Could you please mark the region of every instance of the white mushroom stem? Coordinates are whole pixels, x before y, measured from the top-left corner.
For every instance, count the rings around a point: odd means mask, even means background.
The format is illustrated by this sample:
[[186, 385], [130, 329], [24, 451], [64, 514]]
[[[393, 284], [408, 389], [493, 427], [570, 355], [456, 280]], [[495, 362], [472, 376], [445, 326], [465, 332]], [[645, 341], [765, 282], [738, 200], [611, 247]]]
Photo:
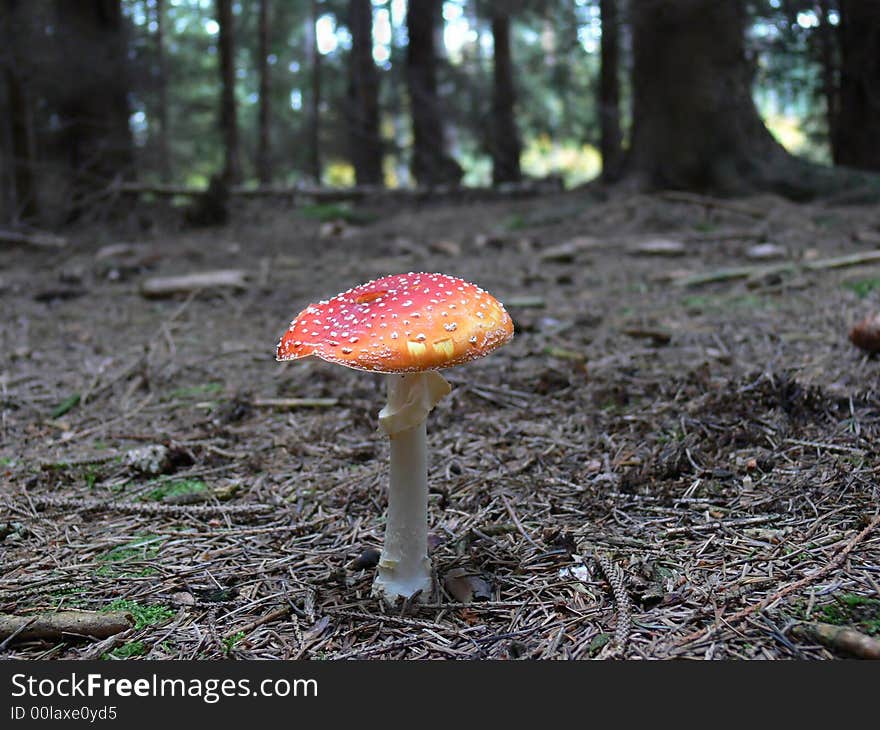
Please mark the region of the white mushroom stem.
[[408, 599], [421, 590], [417, 600], [427, 601], [432, 593], [431, 563], [427, 553], [427, 510], [428, 504], [426, 418], [435, 405], [452, 390], [449, 383], [435, 371], [388, 376], [388, 403], [379, 413], [380, 428], [390, 437], [391, 461], [385, 540], [372, 592], [392, 605], [401, 597]]

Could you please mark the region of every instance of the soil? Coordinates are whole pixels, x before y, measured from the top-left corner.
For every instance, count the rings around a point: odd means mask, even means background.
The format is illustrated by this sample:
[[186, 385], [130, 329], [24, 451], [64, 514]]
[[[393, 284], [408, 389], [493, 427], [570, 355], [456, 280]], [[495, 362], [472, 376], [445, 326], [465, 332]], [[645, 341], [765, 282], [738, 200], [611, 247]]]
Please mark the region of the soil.
[[[124, 223], [94, 222], [72, 231], [65, 248], [8, 247], [0, 252], [0, 551], [0, 613], [23, 615], [69, 609], [132, 612], [136, 627], [99, 641], [73, 637], [0, 641], [1, 658], [217, 659], [224, 658], [838, 658], [843, 650], [809, 642], [791, 629], [802, 621], [838, 622], [869, 634], [880, 633], [880, 536], [877, 476], [880, 363], [848, 341], [850, 326], [880, 308], [880, 261], [828, 259], [880, 249], [880, 209], [873, 207], [793, 204], [771, 196], [732, 201], [683, 195], [607, 196], [582, 191], [526, 199], [297, 208], [252, 202], [237, 207], [224, 228], [182, 229], [173, 211], [145, 206]], [[377, 551], [381, 547], [389, 450], [375, 419], [384, 399], [383, 377], [311, 360], [276, 364], [273, 346], [293, 316], [310, 303], [381, 275], [406, 271], [440, 271], [476, 282], [506, 303], [518, 329], [514, 340], [488, 357], [446, 372], [454, 391], [429, 417], [431, 554], [440, 590], [432, 601], [388, 608], [369, 596]], [[145, 278], [220, 269], [246, 269], [248, 287], [147, 300], [138, 291]], [[266, 405], [277, 398], [323, 399], [299, 406]]]

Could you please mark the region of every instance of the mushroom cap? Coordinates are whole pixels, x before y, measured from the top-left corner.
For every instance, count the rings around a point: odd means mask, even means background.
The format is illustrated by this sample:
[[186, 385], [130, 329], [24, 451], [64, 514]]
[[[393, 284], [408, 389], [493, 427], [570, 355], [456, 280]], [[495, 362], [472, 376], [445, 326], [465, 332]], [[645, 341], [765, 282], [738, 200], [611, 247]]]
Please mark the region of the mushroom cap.
[[294, 360], [313, 355], [325, 360], [359, 370], [393, 373], [415, 372], [449, 367], [482, 357], [513, 337], [513, 323], [502, 304], [481, 288], [458, 278], [438, 273], [408, 273], [387, 276], [364, 284], [308, 307], [293, 320], [277, 346], [276, 359], [280, 361]]

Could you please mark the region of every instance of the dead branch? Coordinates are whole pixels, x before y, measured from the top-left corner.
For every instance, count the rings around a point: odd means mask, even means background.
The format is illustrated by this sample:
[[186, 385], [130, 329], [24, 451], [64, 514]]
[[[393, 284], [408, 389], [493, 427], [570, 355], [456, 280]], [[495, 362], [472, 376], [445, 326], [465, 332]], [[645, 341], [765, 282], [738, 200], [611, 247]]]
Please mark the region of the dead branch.
[[224, 288], [243, 289], [247, 287], [247, 272], [240, 270], [217, 270], [170, 277], [160, 277], [148, 278], [141, 283], [140, 292], [146, 298], [157, 298], [189, 293], [208, 288]]
[[706, 284], [741, 279], [759, 279], [772, 274], [795, 273], [799, 271], [818, 271], [850, 267], [880, 262], [880, 250], [868, 251], [802, 263], [791, 262], [768, 266], [760, 265], [726, 268], [685, 277], [676, 281], [676, 285], [682, 287], [691, 287]]
[[58, 612], [38, 614], [30, 616], [21, 616], [9, 614], [0, 614], [0, 638], [15, 641], [38, 639], [49, 639], [56, 640], [66, 636], [76, 636], [103, 639], [133, 627], [134, 619], [131, 613], [123, 611], [105, 612], [73, 611], [62, 611]]
[[0, 242], [19, 245], [27, 245], [44, 248], [60, 248], [68, 245], [68, 240], [62, 237], [46, 233], [27, 233], [5, 229], [0, 229]]
[[256, 619], [240, 627], [227, 631], [223, 637], [228, 639], [233, 637], [237, 634], [248, 634], [255, 629], [265, 624], [285, 617], [290, 613], [291, 609], [289, 605], [279, 607]]
[[281, 409], [290, 408], [308, 408], [331, 407], [337, 405], [340, 399], [335, 398], [267, 398], [259, 399], [252, 400], [253, 407], [277, 408]]
[[864, 634], [851, 628], [816, 622], [797, 624], [792, 629], [792, 634], [799, 639], [810, 641], [816, 641], [832, 649], [840, 651], [862, 659], [880, 659], [880, 640]]

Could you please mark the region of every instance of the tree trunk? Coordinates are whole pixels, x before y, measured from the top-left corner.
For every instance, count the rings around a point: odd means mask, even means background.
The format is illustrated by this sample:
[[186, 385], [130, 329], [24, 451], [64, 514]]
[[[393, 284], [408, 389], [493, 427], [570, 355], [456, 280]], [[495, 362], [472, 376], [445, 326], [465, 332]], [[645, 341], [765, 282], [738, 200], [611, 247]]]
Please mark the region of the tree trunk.
[[352, 47], [349, 55], [348, 98], [348, 119], [350, 143], [350, 156], [354, 165], [357, 185], [381, 185], [383, 180], [382, 161], [382, 144], [380, 135], [378, 94], [379, 80], [373, 57], [372, 29], [373, 21], [371, 0], [349, 0], [349, 28], [352, 35]]
[[168, 112], [169, 111], [167, 89], [167, 61], [165, 49], [165, 17], [164, 0], [155, 0], [156, 33], [155, 37], [158, 71], [158, 108], [157, 113], [159, 130], [158, 135], [159, 166], [162, 183], [170, 182], [172, 176], [169, 143]]
[[496, 1], [492, 5], [492, 14], [491, 21], [494, 46], [493, 67], [493, 90], [492, 103], [493, 137], [491, 147], [493, 185], [521, 181], [520, 159], [521, 147], [515, 119], [515, 91], [511, 53], [509, 11], [502, 7], [502, 3]]
[[840, 80], [839, 109], [835, 139], [835, 163], [871, 171], [880, 171], [880, 141], [877, 134], [880, 129], [880, 4], [875, 0], [840, 0], [840, 14], [839, 33], [842, 58]]
[[421, 185], [458, 184], [462, 176], [462, 169], [445, 151], [445, 140], [437, 91], [435, 37], [435, 19], [438, 15], [438, 0], [409, 0], [407, 15], [408, 42], [406, 59], [410, 109], [413, 132], [412, 173]]
[[20, 14], [23, 10], [17, 0], [3, 0], [2, 37], [5, 52], [0, 58], [3, 62], [6, 87], [6, 102], [9, 125], [4, 135], [6, 144], [5, 156], [9, 158], [8, 174], [9, 194], [7, 200], [10, 204], [9, 217], [13, 222], [36, 219], [39, 214], [35, 173], [35, 154], [33, 122], [29, 91], [22, 63], [22, 48], [18, 30], [25, 24]]
[[322, 171], [320, 148], [320, 116], [321, 94], [321, 55], [317, 44], [316, 25], [319, 15], [318, 0], [312, 0], [311, 9], [311, 16], [306, 25], [306, 42], [311, 69], [311, 91], [307, 119], [307, 174], [315, 183], [321, 183]]
[[126, 35], [120, 0], [83, 0], [76, 2], [56, 1], [55, 6], [59, 25], [57, 79], [60, 90], [58, 109], [73, 180], [73, 195], [70, 218], [78, 217], [94, 196], [114, 180], [131, 178], [133, 171], [133, 142], [129, 124], [127, 55]]
[[219, 67], [222, 89], [221, 93], [220, 126], [224, 144], [225, 162], [222, 176], [225, 183], [230, 184], [239, 182], [241, 178], [237, 109], [235, 94], [236, 73], [234, 55], [234, 20], [231, 0], [217, 0], [216, 8], [219, 31], [218, 47], [219, 53]]
[[12, 176], [15, 194], [14, 219], [34, 220], [38, 217], [37, 193], [34, 172], [34, 161], [33, 129], [29, 102], [26, 88], [14, 65], [14, 61], [6, 68], [7, 95], [11, 128]]
[[601, 32], [601, 65], [599, 92], [600, 148], [602, 160], [602, 179], [607, 182], [612, 182], [619, 178], [621, 172], [622, 156], [622, 137], [620, 120], [619, 45], [619, 22], [617, 0], [600, 0]]
[[742, 194], [761, 190], [772, 191], [794, 198], [807, 198], [819, 193], [837, 191], [852, 184], [864, 184], [864, 180], [836, 178], [831, 170], [809, 164], [789, 155], [767, 130], [759, 116], [750, 93], [751, 69], [744, 51], [745, 2], [717, 2], [710, 0], [642, 0], [633, 4], [634, 56], [633, 79], [634, 105], [634, 127], [626, 172], [642, 187], [692, 190], [725, 194]]
[[259, 85], [258, 134], [257, 168], [258, 177], [261, 184], [270, 184], [272, 180], [271, 146], [270, 135], [270, 74], [268, 61], [270, 40], [269, 25], [269, 0], [260, 0], [259, 11], [259, 56], [258, 63]]

